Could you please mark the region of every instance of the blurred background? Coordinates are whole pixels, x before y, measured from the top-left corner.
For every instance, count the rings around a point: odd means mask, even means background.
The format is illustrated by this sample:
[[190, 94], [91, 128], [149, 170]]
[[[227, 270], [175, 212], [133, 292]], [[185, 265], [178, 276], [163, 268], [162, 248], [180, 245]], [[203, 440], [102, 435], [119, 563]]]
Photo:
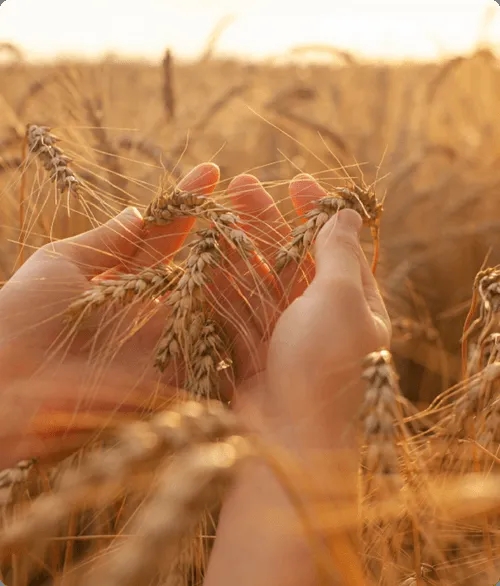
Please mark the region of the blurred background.
[[406, 58], [433, 59], [474, 50], [479, 38], [492, 41], [494, 36], [498, 38], [500, 20], [493, 17], [496, 6], [493, 0], [378, 1], [362, 0], [340, 1], [311, 0], [293, 5], [285, 0], [185, 0], [179, 3], [162, 0], [142, 0], [139, 5], [112, 0], [88, 0], [69, 5], [65, 0], [7, 0], [0, 16], [0, 35], [4, 41], [14, 43], [23, 49], [30, 58], [52, 58], [56, 55], [97, 57], [110, 52], [130, 57], [160, 58], [167, 44], [180, 58], [195, 58], [203, 52], [207, 40], [217, 26], [221, 26], [215, 55], [265, 59], [281, 56], [299, 45], [324, 44], [351, 51], [368, 58], [401, 59]]
[[[499, 215], [500, 159], [500, 73], [497, 50], [500, 46], [500, 8], [493, 0], [375, 1], [337, 1], [309, 0], [291, 7], [287, 1], [185, 0], [181, 3], [147, 0], [129, 4], [117, 1], [7, 0], [0, 8], [0, 192], [3, 204], [0, 259], [1, 279], [7, 279], [15, 267], [21, 235], [30, 252], [51, 237], [61, 237], [83, 230], [129, 203], [144, 207], [164, 179], [174, 182], [188, 167], [208, 159], [221, 165], [222, 187], [236, 174], [250, 171], [263, 180], [283, 211], [292, 220], [285, 182], [300, 171], [314, 174], [327, 188], [351, 180], [375, 185], [379, 198], [385, 198], [379, 279], [395, 324], [394, 346], [405, 394], [423, 404], [459, 377], [459, 342], [475, 275], [483, 263], [500, 263]], [[36, 165], [26, 158], [24, 135], [29, 122], [53, 127], [90, 195], [87, 201], [60, 202]], [[76, 212], [68, 218], [67, 204]], [[20, 220], [20, 200], [25, 210]]]

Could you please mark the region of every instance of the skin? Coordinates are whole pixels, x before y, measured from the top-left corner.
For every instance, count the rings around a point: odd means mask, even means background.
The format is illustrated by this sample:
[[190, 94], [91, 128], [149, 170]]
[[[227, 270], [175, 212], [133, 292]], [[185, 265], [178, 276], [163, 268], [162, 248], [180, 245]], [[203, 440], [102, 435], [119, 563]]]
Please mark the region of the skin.
[[[358, 240], [362, 219], [352, 210], [343, 210], [324, 226], [316, 242], [315, 262], [307, 258], [302, 269], [312, 280], [308, 288], [296, 266], [289, 265], [277, 279], [270, 271], [278, 246], [287, 238], [291, 229], [257, 179], [245, 174], [233, 179], [226, 192], [242, 219], [249, 236], [260, 241], [263, 256], [249, 261], [262, 282], [258, 290], [247, 263], [226, 250], [231, 270], [218, 270], [212, 288], [230, 309], [226, 326], [235, 339], [236, 380], [226, 382], [222, 391], [231, 395], [231, 405], [252, 431], [274, 445], [290, 451], [306, 468], [318, 453], [354, 448], [354, 424], [362, 399], [359, 364], [367, 353], [389, 345], [390, 327], [387, 312]], [[3, 448], [0, 465], [7, 466], [22, 458], [47, 455], [55, 439], [29, 433], [32, 416], [58, 409], [73, 413], [126, 408], [127, 397], [148, 396], [160, 387], [168, 396], [177, 382], [174, 372], [167, 370], [161, 378], [151, 365], [155, 346], [166, 318], [165, 309], [160, 308], [149, 321], [96, 368], [94, 359], [100, 343], [94, 339], [98, 326], [102, 345], [128, 330], [138, 314], [134, 308], [125, 314], [118, 326], [103, 328], [102, 316], [68, 339], [63, 337], [62, 314], [72, 300], [91, 286], [90, 279], [119, 270], [133, 271], [171, 257], [180, 248], [194, 222], [182, 218], [165, 227], [146, 228], [137, 210], [128, 209], [105, 225], [74, 238], [53, 243], [36, 252], [0, 291], [0, 368], [3, 414]], [[271, 509], [280, 512], [280, 522], [271, 526], [280, 529], [297, 520], [285, 493], [264, 464], [251, 464], [243, 470], [235, 487], [224, 503], [216, 543], [207, 574], [205, 586], [316, 584], [317, 575], [308, 546], [299, 531], [273, 531], [265, 519]], [[325, 192], [312, 177], [301, 174], [290, 183], [289, 192], [298, 215], [304, 214]], [[181, 188], [211, 194], [220, 177], [217, 166], [203, 163], [182, 180]], [[259, 291], [247, 305], [235, 291], [234, 280], [248, 291]], [[265, 241], [261, 222], [267, 225]]]

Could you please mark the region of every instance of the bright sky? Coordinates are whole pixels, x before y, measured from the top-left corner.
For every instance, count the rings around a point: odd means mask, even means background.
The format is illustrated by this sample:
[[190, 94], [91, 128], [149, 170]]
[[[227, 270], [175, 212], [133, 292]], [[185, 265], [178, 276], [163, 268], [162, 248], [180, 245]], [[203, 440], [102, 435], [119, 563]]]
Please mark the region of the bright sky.
[[[500, 7], [492, 0], [170, 0], [169, 0], [5, 0], [0, 7], [0, 42], [13, 42], [26, 52], [28, 56], [49, 57], [60, 53], [83, 54], [94, 57], [104, 52], [158, 58], [168, 46], [179, 55], [194, 57], [201, 52], [212, 29], [220, 18], [233, 15], [235, 19], [222, 35], [217, 46], [218, 53], [234, 53], [245, 56], [262, 57], [281, 55], [292, 47], [304, 44], [327, 44], [361, 53], [373, 57], [415, 57], [429, 58], [472, 50], [482, 34], [484, 41], [500, 42]], [[487, 27], [483, 25], [488, 8], [492, 17]]]

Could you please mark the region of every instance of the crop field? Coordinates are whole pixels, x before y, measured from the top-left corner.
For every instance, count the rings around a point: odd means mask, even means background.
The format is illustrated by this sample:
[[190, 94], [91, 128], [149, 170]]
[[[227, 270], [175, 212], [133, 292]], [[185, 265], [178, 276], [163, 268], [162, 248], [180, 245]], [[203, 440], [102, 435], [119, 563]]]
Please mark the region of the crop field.
[[[363, 367], [367, 390], [360, 416], [363, 529], [360, 533], [353, 502], [340, 509], [329, 499], [304, 515], [311, 534], [327, 535], [328, 551], [316, 557], [325, 584], [407, 586], [430, 584], [480, 586], [494, 583], [500, 575], [499, 481], [498, 468], [500, 398], [498, 392], [500, 240], [500, 60], [488, 49], [437, 63], [374, 64], [328, 47], [315, 48], [325, 56], [321, 63], [251, 63], [213, 58], [209, 49], [198, 61], [183, 63], [167, 50], [162, 63], [122, 62], [111, 57], [95, 63], [65, 62], [40, 65], [26, 63], [13, 46], [2, 46], [7, 59], [0, 66], [0, 280], [4, 283], [41, 247], [101, 225], [128, 206], [135, 206], [153, 231], [182, 216], [189, 231], [195, 222], [204, 230], [190, 233], [167, 264], [136, 267], [74, 299], [68, 311], [54, 309], [54, 319], [65, 317], [68, 333], [58, 348], [64, 350], [96, 311], [102, 311], [100, 350], [88, 365], [96, 379], [115, 358], [114, 348], [154, 317], [159, 298], [168, 297], [158, 348], [144, 362], [174, 373], [178, 401], [171, 405], [154, 386], [146, 401], [126, 396], [124, 412], [83, 410], [35, 417], [36, 432], [51, 443], [48, 461], [24, 461], [0, 475], [4, 524], [0, 532], [0, 579], [9, 586], [90, 584], [155, 585], [201, 584], [222, 491], [247, 459], [263, 457], [291, 490], [308, 491], [271, 446], [266, 451], [247, 437], [235, 414], [220, 404], [200, 400], [214, 393], [220, 371], [231, 370], [237, 361], [227, 340], [238, 327], [226, 315], [222, 334], [216, 291], [212, 300], [208, 268], [223, 263], [217, 238], [228, 240], [240, 262], [248, 262], [248, 254], [265, 250], [272, 227], [232, 206], [226, 188], [236, 176], [247, 172], [260, 180], [302, 243], [283, 243], [280, 258], [304, 260], [316, 233], [306, 237], [288, 190], [295, 175], [310, 173], [329, 195], [328, 209], [317, 204], [309, 218], [350, 206], [363, 216], [362, 242], [368, 259], [376, 258], [376, 277], [393, 326], [391, 347], [368, 356]], [[220, 167], [220, 178], [200, 197], [178, 182], [194, 167], [208, 161]], [[42, 392], [44, 375], [31, 377], [32, 395]], [[58, 434], [72, 421], [63, 451]], [[263, 277], [248, 270], [258, 293]], [[255, 222], [249, 236], [238, 226]], [[8, 396], [0, 407], [15, 409]], [[142, 304], [132, 320], [126, 312]], [[363, 548], [351, 544], [354, 533]], [[253, 304], [249, 289], [241, 292]]]

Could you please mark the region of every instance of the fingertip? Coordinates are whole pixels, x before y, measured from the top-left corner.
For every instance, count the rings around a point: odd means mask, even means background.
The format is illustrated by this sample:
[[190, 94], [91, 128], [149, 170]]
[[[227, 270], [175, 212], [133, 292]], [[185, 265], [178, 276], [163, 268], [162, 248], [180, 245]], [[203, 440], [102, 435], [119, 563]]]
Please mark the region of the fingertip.
[[116, 220], [120, 220], [123, 222], [131, 222], [135, 223], [143, 221], [143, 217], [139, 210], [134, 206], [129, 206], [120, 212], [115, 218]]
[[241, 212], [247, 213], [257, 217], [275, 204], [270, 194], [264, 188], [259, 180], [254, 176], [247, 174], [243, 174], [234, 178], [228, 187], [228, 194], [234, 207]]
[[307, 196], [311, 194], [315, 196], [315, 197], [319, 195], [321, 197], [327, 195], [327, 192], [323, 189], [312, 175], [306, 174], [299, 174], [293, 178], [290, 184], [290, 195], [295, 196]]
[[350, 209], [344, 209], [337, 212], [338, 223], [339, 227], [346, 230], [356, 232], [358, 235], [360, 232], [362, 227], [363, 221], [359, 213], [354, 210]]
[[240, 192], [242, 189], [249, 188], [262, 187], [261, 183], [255, 176], [248, 174], [241, 174], [232, 179], [228, 187], [228, 192], [232, 194], [236, 192]]
[[129, 206], [129, 207], [125, 209], [128, 210], [128, 213], [135, 216], [140, 219], [141, 219], [142, 221], [143, 217], [140, 211], [134, 206]]
[[330, 245], [332, 237], [344, 241], [348, 240], [359, 245], [359, 237], [362, 226], [362, 220], [359, 214], [353, 210], [349, 209], [345, 209], [339, 211], [330, 218], [321, 229], [316, 240], [316, 247], [317, 251], [325, 247]]
[[328, 194], [310, 174], [299, 174], [291, 182], [289, 188], [290, 196], [297, 213], [302, 216], [313, 208], [315, 202]]
[[299, 174], [298, 174], [292, 179], [291, 184], [293, 184], [297, 182], [306, 181], [314, 181], [314, 179], [312, 175], [305, 173], [301, 173]]
[[179, 183], [178, 188], [188, 191], [199, 191], [203, 193], [212, 193], [220, 178], [220, 168], [215, 164], [210, 162], [200, 164], [193, 168]]
[[124, 235], [131, 234], [131, 233], [139, 237], [144, 227], [143, 217], [137, 208], [133, 206], [129, 206], [113, 217], [102, 226], [105, 230]]

